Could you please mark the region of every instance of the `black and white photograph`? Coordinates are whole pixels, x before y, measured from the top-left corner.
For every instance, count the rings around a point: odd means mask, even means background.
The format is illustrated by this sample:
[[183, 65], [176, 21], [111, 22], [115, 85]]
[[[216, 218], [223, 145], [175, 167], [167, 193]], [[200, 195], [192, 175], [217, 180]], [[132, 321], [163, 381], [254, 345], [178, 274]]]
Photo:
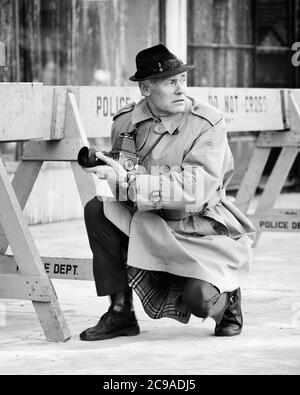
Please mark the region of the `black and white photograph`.
[[93, 392], [198, 392], [204, 387], [199, 376], [296, 375], [300, 374], [300, 0], [0, 0], [0, 375], [97, 376]]

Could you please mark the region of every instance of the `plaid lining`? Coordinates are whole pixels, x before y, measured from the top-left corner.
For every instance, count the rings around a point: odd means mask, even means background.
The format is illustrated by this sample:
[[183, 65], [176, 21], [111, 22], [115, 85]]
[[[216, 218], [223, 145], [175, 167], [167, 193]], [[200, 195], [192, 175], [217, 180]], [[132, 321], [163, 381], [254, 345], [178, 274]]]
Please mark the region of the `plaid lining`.
[[186, 279], [169, 273], [143, 270], [135, 267], [127, 266], [127, 272], [129, 284], [137, 294], [140, 299], [146, 313], [153, 319], [159, 319], [165, 317], [172, 318], [183, 323], [188, 323], [191, 313], [181, 301], [181, 297]]

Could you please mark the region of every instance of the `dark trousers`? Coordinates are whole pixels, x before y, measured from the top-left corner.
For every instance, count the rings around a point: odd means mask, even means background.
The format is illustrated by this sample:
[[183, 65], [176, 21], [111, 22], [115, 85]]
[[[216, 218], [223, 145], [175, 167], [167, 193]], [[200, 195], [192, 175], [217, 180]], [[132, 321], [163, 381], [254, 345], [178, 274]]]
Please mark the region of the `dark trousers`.
[[[128, 237], [117, 227], [105, 217], [103, 209], [103, 203], [95, 197], [86, 204], [84, 212], [84, 217], [88, 236], [91, 249], [93, 253], [93, 270], [97, 293], [98, 296], [111, 295], [120, 292], [128, 290], [128, 282], [125, 263], [128, 246]], [[228, 297], [227, 293], [220, 294], [219, 290], [212, 284], [199, 279], [188, 278], [182, 295], [183, 302], [187, 305], [189, 309], [195, 316], [203, 318], [213, 317], [218, 323], [222, 317], [228, 301]]]

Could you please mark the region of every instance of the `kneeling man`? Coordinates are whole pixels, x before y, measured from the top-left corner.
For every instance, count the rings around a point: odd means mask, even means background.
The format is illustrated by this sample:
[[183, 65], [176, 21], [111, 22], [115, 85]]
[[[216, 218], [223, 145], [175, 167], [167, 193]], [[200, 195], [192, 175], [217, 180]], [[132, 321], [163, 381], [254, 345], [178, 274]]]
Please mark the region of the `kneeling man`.
[[191, 314], [201, 318], [211, 317], [216, 321], [215, 336], [234, 336], [240, 334], [243, 325], [240, 284], [248, 269], [255, 229], [249, 221], [226, 197], [225, 191], [233, 174], [233, 159], [228, 143], [225, 119], [217, 109], [186, 96], [187, 74], [194, 66], [185, 64], [160, 43], [138, 53], [136, 59], [137, 72], [129, 79], [138, 82], [143, 98], [139, 103], [127, 105], [115, 115], [112, 130], [112, 149], [119, 149], [121, 141], [134, 141], [136, 154], [140, 159], [140, 166], [126, 171], [120, 163], [97, 152], [97, 157], [108, 164], [89, 169], [101, 178], [105, 176], [110, 184], [116, 183], [119, 197], [126, 195], [126, 199], [115, 204], [131, 215], [128, 235], [121, 230], [117, 215], [113, 221], [105, 208], [106, 203], [94, 198], [85, 206], [85, 221], [91, 249], [93, 253], [93, 269], [98, 296], [110, 295], [111, 305], [95, 326], [81, 333], [80, 338], [87, 341], [100, 340], [126, 335], [136, 335], [140, 332], [132, 302], [132, 289], [137, 293], [147, 314], [154, 319], [169, 317], [184, 323], [189, 321]]

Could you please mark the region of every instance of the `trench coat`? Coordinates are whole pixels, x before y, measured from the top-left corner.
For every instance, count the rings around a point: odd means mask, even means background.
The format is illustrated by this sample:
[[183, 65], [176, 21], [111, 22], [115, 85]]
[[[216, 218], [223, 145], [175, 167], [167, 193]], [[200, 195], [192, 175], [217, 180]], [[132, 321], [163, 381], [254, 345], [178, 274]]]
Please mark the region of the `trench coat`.
[[104, 214], [122, 230], [129, 235], [129, 244], [127, 256], [127, 263], [129, 283], [134, 288], [141, 300], [147, 314], [153, 318], [169, 317], [185, 323], [189, 321], [190, 313], [182, 303], [180, 298], [186, 278], [198, 278], [209, 282], [218, 288], [221, 293], [234, 290], [242, 284], [248, 273], [252, 255], [252, 246], [255, 234], [255, 228], [245, 216], [226, 196], [226, 189], [231, 179], [234, 168], [233, 158], [228, 142], [226, 124], [222, 113], [207, 104], [186, 97], [186, 112], [162, 119], [156, 118], [151, 112], [144, 98], [137, 104], [132, 103], [123, 108], [115, 115], [112, 130], [112, 149], [116, 146], [120, 133], [136, 133], [136, 142], [137, 154], [144, 159], [142, 165], [143, 171], [137, 173], [129, 188], [129, 194], [136, 203], [136, 209], [128, 209], [120, 202], [104, 202]]

